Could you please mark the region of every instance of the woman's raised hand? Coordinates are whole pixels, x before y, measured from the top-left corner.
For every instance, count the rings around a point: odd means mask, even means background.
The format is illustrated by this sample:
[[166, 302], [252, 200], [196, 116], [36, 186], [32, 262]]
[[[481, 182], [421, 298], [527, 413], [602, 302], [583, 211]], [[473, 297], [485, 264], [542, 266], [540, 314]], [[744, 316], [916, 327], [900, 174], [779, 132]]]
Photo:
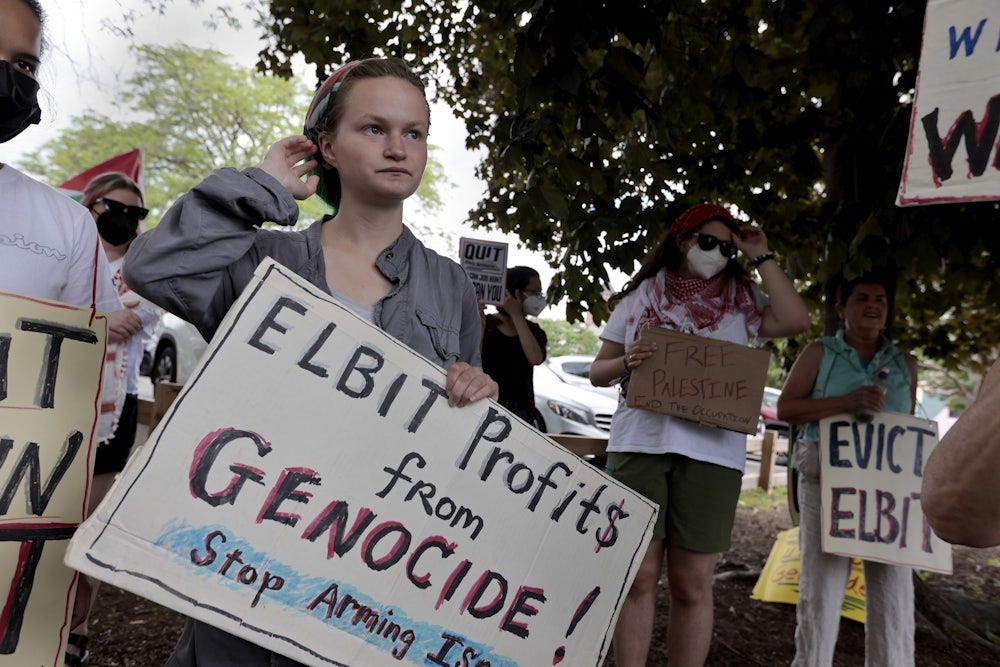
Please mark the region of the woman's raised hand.
[[317, 149], [314, 143], [303, 135], [283, 138], [272, 145], [258, 167], [280, 182], [296, 200], [304, 200], [315, 194], [319, 179], [319, 175], [312, 175], [302, 181], [302, 177], [317, 166], [317, 161], [311, 158]]
[[737, 246], [742, 253], [748, 258], [753, 259], [762, 255], [768, 251], [768, 241], [763, 229], [757, 226], [743, 226], [735, 240]]
[[505, 315], [504, 319], [519, 318], [524, 319], [523, 307], [523, 303], [515, 296], [505, 289], [504, 294], [504, 302], [502, 306], [503, 311], [501, 314], [502, 318]]

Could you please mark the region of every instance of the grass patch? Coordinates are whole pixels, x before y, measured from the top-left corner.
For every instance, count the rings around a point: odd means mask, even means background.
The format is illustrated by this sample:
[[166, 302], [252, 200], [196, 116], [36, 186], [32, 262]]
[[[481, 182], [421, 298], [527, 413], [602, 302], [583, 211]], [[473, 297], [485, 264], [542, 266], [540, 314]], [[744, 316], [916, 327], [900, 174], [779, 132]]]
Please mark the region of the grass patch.
[[786, 486], [775, 486], [769, 494], [762, 489], [758, 488], [747, 489], [742, 491], [739, 498], [738, 507], [748, 509], [755, 511], [764, 510], [770, 510], [787, 506], [787, 490]]

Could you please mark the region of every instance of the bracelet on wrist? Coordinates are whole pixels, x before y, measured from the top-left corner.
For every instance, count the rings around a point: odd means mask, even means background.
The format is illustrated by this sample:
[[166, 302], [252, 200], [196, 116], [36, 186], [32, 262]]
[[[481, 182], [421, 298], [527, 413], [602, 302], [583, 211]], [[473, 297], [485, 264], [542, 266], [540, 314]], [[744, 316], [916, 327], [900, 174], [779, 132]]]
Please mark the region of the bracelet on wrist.
[[765, 262], [769, 260], [775, 260], [775, 253], [772, 251], [768, 251], [752, 259], [750, 263], [755, 269]]
[[626, 354], [624, 355], [623, 356], [623, 362], [624, 372], [626, 375], [630, 373], [628, 366], [628, 355]]

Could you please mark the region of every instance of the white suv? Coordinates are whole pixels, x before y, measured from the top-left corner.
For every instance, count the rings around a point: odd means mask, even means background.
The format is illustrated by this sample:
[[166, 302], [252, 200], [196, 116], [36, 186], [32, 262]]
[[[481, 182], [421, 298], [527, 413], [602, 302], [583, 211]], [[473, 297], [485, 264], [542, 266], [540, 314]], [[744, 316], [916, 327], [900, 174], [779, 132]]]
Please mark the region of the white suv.
[[594, 392], [605, 395], [617, 401], [619, 390], [617, 386], [607, 387], [597, 387], [591, 384], [589, 377], [589, 369], [596, 356], [585, 354], [570, 354], [550, 357], [545, 362], [557, 375], [569, 384]]
[[617, 399], [607, 394], [594, 391], [592, 387], [588, 388], [567, 381], [545, 363], [534, 367], [533, 377], [536, 409], [541, 416], [543, 423], [538, 425], [543, 432], [557, 434], [570, 434], [594, 437], [607, 437], [610, 430], [611, 419], [618, 405]]
[[161, 316], [154, 338], [156, 342], [149, 374], [153, 383], [168, 382], [184, 384], [190, 376], [207, 346], [206, 342], [196, 328], [188, 322], [170, 313], [165, 313]]

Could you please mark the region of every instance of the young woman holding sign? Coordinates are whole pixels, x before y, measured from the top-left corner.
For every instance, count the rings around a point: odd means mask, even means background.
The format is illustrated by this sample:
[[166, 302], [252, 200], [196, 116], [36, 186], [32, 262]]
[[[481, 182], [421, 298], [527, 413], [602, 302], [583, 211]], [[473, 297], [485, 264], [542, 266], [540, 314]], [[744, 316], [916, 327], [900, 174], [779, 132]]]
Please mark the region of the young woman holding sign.
[[[667, 644], [671, 665], [703, 665], [709, 652], [713, 622], [712, 578], [718, 554], [728, 549], [746, 456], [746, 434], [710, 427], [644, 410], [628, 408], [622, 398], [612, 421], [607, 468], [614, 477], [661, 505], [651, 544], [623, 607], [614, 635], [616, 662], [621, 667], [645, 666], [653, 627], [657, 585], [666, 559], [671, 598]], [[739, 224], [724, 207], [700, 203], [681, 214], [623, 290], [611, 298], [612, 314], [602, 335], [602, 347], [589, 372], [594, 385], [608, 385], [632, 372], [654, 354], [656, 345], [640, 339], [645, 326], [662, 327], [743, 345], [753, 338], [772, 338], [797, 334], [809, 327], [808, 311], [794, 287], [775, 260], [762, 228]], [[770, 304], [735, 259], [741, 250], [761, 276]]]
[[[779, 418], [794, 424], [806, 424], [794, 445], [794, 464], [799, 472], [798, 494], [800, 509], [799, 537], [801, 564], [795, 637], [796, 653], [793, 665], [831, 665], [839, 627], [840, 610], [850, 569], [850, 558], [821, 552], [822, 527], [819, 478], [818, 420], [841, 413], [869, 414], [882, 411], [912, 413], [916, 395], [917, 369], [914, 357], [897, 349], [883, 334], [889, 311], [889, 282], [879, 277], [865, 276], [839, 286], [836, 307], [844, 326], [836, 335], [811, 343], [798, 357], [784, 386], [777, 405]], [[911, 568], [864, 561], [866, 602], [866, 664], [892, 666], [914, 664], [914, 614]]]
[[[285, 138], [272, 145], [259, 168], [219, 170], [175, 203], [158, 226], [134, 241], [126, 257], [125, 281], [149, 299], [197, 325], [206, 338], [211, 336], [264, 257], [273, 257], [363, 317], [447, 370], [446, 386], [450, 406], [462, 406], [497, 394], [497, 384], [479, 368], [481, 328], [474, 288], [460, 266], [424, 247], [402, 222], [403, 202], [417, 190], [426, 163], [429, 110], [422, 83], [400, 59], [370, 59], [345, 64], [319, 88], [307, 114], [303, 136]], [[168, 665], [290, 665], [294, 662], [200, 622], [189, 621]], [[265, 220], [292, 225], [298, 217], [297, 201], [317, 193], [337, 211], [300, 232], [258, 229]]]

